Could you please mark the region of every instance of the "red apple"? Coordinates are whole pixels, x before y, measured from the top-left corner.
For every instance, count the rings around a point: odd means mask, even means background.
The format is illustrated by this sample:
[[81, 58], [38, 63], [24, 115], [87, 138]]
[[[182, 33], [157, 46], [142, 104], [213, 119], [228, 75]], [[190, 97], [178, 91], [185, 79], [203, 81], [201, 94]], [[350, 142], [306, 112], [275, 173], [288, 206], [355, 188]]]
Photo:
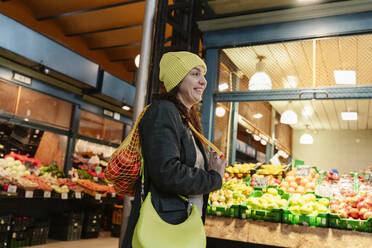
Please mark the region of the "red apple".
[[337, 213], [339, 214], [341, 218], [347, 218], [348, 216], [347, 212], [345, 210], [341, 210]]
[[358, 203], [357, 206], [358, 210], [362, 209], [363, 208], [368, 209], [368, 206], [365, 201], [362, 201]]
[[359, 217], [360, 219], [364, 219], [365, 220], [364, 216], [368, 211], [369, 210], [365, 208], [361, 208], [359, 211]]
[[349, 216], [355, 219], [358, 219], [359, 217], [359, 212], [357, 208], [351, 208], [349, 212]]
[[372, 211], [368, 211], [370, 212], [365, 213], [363, 217], [364, 217], [364, 219], [372, 218]]

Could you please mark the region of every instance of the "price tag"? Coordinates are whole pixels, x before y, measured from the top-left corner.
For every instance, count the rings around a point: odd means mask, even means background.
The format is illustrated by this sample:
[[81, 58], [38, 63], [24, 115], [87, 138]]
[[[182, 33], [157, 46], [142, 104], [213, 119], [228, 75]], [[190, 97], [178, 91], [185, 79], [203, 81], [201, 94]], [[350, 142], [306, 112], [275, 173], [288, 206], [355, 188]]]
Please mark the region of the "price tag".
[[101, 200], [101, 194], [98, 194], [98, 192], [95, 196], [96, 201], [97, 200]]
[[62, 193], [61, 195], [61, 199], [65, 199], [63, 200], [68, 199], [68, 194], [66, 193]]
[[51, 198], [51, 191], [44, 191], [44, 198]]
[[299, 166], [297, 167], [296, 176], [309, 176], [310, 174], [311, 167], [309, 166]]
[[94, 181], [98, 181], [98, 177], [93, 177]]
[[75, 198], [77, 199], [81, 199], [81, 192], [75, 192]]
[[74, 182], [77, 182], [79, 180], [75, 177], [73, 177], [70, 179]]
[[34, 192], [32, 191], [25, 191], [25, 198], [33, 198], [33, 196]]
[[116, 193], [112, 193], [111, 196], [112, 198], [116, 197]]
[[332, 195], [332, 189], [329, 187], [322, 185], [318, 185], [315, 190], [315, 194], [320, 196], [323, 197], [331, 197]]
[[10, 193], [16, 193], [17, 189], [17, 186], [13, 185], [8, 185], [8, 186], [7, 192]]
[[254, 182], [254, 186], [259, 187], [267, 187], [268, 185], [268, 177], [258, 177], [260, 178], [255, 178]]

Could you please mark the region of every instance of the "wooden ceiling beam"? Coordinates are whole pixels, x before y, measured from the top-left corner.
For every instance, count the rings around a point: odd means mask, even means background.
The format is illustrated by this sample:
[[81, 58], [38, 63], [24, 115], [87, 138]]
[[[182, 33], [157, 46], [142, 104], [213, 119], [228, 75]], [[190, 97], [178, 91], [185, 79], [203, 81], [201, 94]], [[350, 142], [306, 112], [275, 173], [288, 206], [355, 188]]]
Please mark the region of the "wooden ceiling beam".
[[76, 11], [68, 12], [55, 15], [38, 18], [37, 19], [38, 21], [42, 21], [60, 18], [61, 17], [71, 16], [80, 14], [85, 13], [101, 10], [111, 8], [127, 5], [140, 2], [142, 2], [145, 0], [132, 0], [134, 1], [130, 1], [122, 3], [112, 4], [110, 5], [93, 8], [89, 8]]
[[90, 50], [94, 50], [107, 49], [115, 48], [128, 47], [138, 47], [142, 44], [140, 42], [136, 42], [134, 43], [129, 43], [117, 45], [112, 46], [108, 46], [98, 47], [90, 48]]
[[64, 35], [68, 37], [81, 36], [91, 34], [99, 33], [103, 32], [119, 30], [123, 29], [127, 29], [141, 27], [142, 25], [142, 23], [140, 24], [129, 25], [116, 27], [103, 29], [97, 30], [88, 31], [84, 32], [74, 33], [66, 34]]

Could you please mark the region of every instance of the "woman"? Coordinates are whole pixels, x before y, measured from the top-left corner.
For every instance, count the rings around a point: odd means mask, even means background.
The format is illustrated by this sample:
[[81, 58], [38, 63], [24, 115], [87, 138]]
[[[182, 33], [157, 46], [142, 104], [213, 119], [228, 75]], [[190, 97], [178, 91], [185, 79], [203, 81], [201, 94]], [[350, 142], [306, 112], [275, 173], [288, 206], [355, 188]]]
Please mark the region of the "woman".
[[[201, 125], [195, 105], [202, 100], [202, 95], [207, 83], [205, 79], [206, 66], [203, 60], [195, 54], [188, 52], [171, 52], [164, 54], [160, 62], [160, 79], [164, 84], [167, 93], [160, 96], [158, 100], [153, 103], [146, 112], [139, 125], [140, 140], [144, 164], [145, 177], [144, 190], [146, 196], [150, 190], [153, 205], [160, 217], [167, 222], [173, 224], [182, 223], [188, 217], [187, 204], [179, 195], [185, 196], [196, 205], [204, 221], [208, 197], [208, 193], [220, 189], [227, 161], [219, 158], [215, 152], [211, 153], [209, 163], [206, 153], [202, 144], [189, 128], [187, 122], [191, 123], [201, 133]], [[138, 219], [141, 202], [140, 196], [142, 184], [138, 183], [129, 221], [122, 247], [130, 248], [134, 229]]]

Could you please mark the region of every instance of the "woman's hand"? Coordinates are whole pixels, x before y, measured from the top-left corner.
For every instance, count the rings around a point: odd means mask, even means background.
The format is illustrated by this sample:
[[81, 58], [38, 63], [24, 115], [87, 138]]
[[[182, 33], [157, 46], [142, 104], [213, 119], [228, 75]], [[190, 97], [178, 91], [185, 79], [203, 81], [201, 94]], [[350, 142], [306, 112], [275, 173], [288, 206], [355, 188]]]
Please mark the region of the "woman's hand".
[[225, 169], [227, 166], [227, 161], [221, 154], [221, 158], [215, 151], [210, 152], [209, 167], [210, 170], [214, 170], [218, 172], [222, 178], [224, 177]]

